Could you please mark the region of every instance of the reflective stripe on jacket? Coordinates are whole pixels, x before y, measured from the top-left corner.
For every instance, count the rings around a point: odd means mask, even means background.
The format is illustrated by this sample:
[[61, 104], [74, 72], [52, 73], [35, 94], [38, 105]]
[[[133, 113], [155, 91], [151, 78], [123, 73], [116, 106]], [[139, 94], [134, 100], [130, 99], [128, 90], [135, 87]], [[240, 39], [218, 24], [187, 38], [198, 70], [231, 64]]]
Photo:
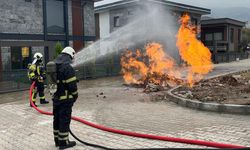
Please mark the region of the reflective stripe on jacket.
[[63, 55], [59, 55], [55, 62], [57, 65], [57, 91], [55, 94], [56, 98], [57, 96], [59, 100], [68, 100], [73, 99], [73, 96], [77, 94], [77, 79], [75, 75], [75, 71], [71, 65], [70, 64], [70, 57], [69, 57], [65, 54]]

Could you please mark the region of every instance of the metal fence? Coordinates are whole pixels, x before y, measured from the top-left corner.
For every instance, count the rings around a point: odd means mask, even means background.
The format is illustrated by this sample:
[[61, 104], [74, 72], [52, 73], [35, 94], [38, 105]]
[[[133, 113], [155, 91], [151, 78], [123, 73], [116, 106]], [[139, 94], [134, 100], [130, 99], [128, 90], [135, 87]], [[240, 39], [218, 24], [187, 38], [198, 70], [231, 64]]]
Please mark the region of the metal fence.
[[213, 55], [213, 61], [216, 63], [230, 62], [240, 60], [249, 58], [248, 57], [248, 53], [244, 52], [226, 52], [224, 53], [217, 53]]
[[81, 80], [82, 79], [96, 78], [101, 77], [111, 76], [115, 76], [120, 74], [121, 68], [120, 64], [91, 64], [93, 65], [89, 65], [83, 66], [79, 69], [76, 72], [77, 78]]
[[29, 88], [29, 85], [30, 83], [27, 77], [27, 70], [14, 70], [10, 71], [4, 71], [0, 72], [0, 93], [16, 91], [21, 90], [25, 90]]
[[[0, 93], [4, 93], [18, 91], [25, 90], [29, 89], [30, 83], [30, 82], [27, 76], [27, 70], [14, 70], [10, 71], [4, 71], [0, 72]], [[94, 78], [110, 76], [115, 76], [120, 74], [121, 68], [120, 64], [90, 64], [92, 65], [88, 65], [80, 67], [76, 72], [76, 74], [77, 78], [81, 80]]]

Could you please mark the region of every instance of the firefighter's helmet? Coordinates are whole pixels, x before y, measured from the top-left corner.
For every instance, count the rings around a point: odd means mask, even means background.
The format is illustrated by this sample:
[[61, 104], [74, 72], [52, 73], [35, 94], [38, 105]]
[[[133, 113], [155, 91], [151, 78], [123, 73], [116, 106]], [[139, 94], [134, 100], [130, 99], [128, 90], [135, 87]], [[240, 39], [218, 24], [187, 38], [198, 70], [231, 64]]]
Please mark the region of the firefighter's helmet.
[[35, 52], [33, 59], [34, 57], [34, 59], [32, 63], [33, 64], [34, 64], [38, 61], [41, 61], [42, 63], [43, 55], [41, 53], [37, 52], [36, 54]]
[[36, 59], [41, 60], [43, 57], [44, 56], [40, 53], [38, 52], [34, 54], [34, 59]]
[[75, 50], [71, 47], [65, 47], [62, 51], [62, 53], [70, 55], [73, 60], [75, 54]]

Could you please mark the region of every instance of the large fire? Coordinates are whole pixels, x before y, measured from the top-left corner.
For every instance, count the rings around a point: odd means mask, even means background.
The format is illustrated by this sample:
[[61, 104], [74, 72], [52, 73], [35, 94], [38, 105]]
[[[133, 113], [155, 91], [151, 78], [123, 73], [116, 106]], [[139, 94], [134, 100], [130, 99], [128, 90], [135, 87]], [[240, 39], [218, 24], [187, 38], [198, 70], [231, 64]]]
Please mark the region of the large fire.
[[203, 43], [196, 38], [196, 33], [197, 33], [196, 29], [197, 27], [189, 23], [190, 21], [190, 16], [186, 14], [181, 17], [180, 21], [181, 25], [179, 31], [177, 35], [177, 42], [176, 44], [179, 49], [179, 52], [181, 57], [190, 67], [189, 69], [187, 78], [188, 82], [191, 86], [194, 84], [195, 80], [199, 81], [202, 77], [210, 72], [213, 68], [212, 62], [211, 59], [211, 54], [208, 48], [203, 45]]
[[189, 86], [193, 86], [193, 84], [203, 78], [203, 76], [209, 73], [213, 68], [211, 60], [211, 54], [208, 48], [203, 45], [196, 37], [196, 27], [190, 23], [190, 17], [187, 15], [183, 15], [180, 20], [181, 25], [177, 34], [177, 42], [176, 44], [179, 50], [179, 53], [182, 59], [186, 64], [188, 72], [186, 79], [181, 79], [181, 75], [183, 68], [178, 66], [174, 59], [165, 52], [162, 45], [158, 43], [154, 42], [150, 43], [145, 46], [145, 53], [138, 49], [134, 52], [129, 50], [122, 56], [121, 61], [122, 71], [124, 80], [128, 84], [140, 84], [145, 85], [151, 83], [163, 86], [177, 84], [188, 84]]

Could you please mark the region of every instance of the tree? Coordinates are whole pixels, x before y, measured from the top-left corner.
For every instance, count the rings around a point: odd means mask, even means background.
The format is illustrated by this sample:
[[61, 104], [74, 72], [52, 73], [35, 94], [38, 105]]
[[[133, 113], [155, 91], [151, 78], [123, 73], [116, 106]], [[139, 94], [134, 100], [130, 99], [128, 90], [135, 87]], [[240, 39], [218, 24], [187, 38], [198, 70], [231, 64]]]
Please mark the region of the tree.
[[56, 57], [62, 52], [63, 48], [62, 44], [58, 41], [55, 46], [55, 57]]

